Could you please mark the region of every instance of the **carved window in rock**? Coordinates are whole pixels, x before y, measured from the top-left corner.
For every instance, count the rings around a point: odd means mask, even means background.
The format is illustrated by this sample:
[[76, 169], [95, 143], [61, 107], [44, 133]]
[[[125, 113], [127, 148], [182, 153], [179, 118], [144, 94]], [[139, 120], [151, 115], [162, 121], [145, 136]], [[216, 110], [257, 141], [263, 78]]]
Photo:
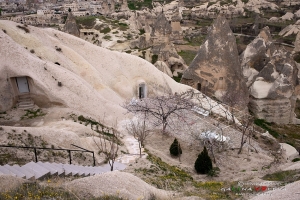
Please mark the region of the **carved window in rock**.
[[140, 85], [139, 83], [138, 95], [139, 99], [146, 98], [147, 96], [147, 91], [146, 84], [145, 83], [141, 83]]

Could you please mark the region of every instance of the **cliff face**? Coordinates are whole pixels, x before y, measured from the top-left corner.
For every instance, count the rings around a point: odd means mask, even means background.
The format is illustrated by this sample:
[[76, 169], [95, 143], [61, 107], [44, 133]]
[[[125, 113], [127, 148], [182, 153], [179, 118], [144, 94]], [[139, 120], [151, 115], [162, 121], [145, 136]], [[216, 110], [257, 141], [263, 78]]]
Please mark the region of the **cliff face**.
[[276, 49], [271, 37], [270, 32], [268, 27], [265, 27], [255, 39], [251, 42], [240, 56], [243, 70], [244, 77], [246, 78], [250, 94], [250, 101], [249, 108], [256, 116], [256, 117], [264, 119], [270, 122], [283, 123], [293, 123], [295, 98], [294, 94], [295, 88], [298, 83], [297, 77], [298, 71], [294, 60], [292, 54], [282, 49]]
[[76, 19], [75, 18], [71, 12], [69, 12], [68, 15], [66, 22], [64, 26], [64, 30], [63, 31], [67, 33], [71, 34], [77, 37], [80, 37], [80, 32], [78, 27], [76, 23]]
[[219, 16], [214, 22], [207, 35], [206, 41], [200, 46], [198, 53], [189, 67], [183, 74], [181, 82], [191, 86], [210, 96], [214, 96], [221, 99], [228, 91], [236, 94], [233, 95], [238, 95], [241, 101], [235, 102], [241, 106], [246, 106], [248, 102], [248, 91], [243, 77], [236, 44], [236, 40], [230, 28], [228, 23], [224, 17]]

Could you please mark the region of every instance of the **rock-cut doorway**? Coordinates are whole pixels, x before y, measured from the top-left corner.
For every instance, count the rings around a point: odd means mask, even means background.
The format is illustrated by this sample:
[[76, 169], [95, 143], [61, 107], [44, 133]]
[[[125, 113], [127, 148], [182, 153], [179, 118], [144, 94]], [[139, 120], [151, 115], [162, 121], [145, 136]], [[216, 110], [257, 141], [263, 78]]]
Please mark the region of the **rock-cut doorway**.
[[19, 92], [19, 93], [24, 94], [24, 93], [28, 93], [30, 92], [29, 89], [28, 81], [26, 77], [16, 77], [16, 81]]

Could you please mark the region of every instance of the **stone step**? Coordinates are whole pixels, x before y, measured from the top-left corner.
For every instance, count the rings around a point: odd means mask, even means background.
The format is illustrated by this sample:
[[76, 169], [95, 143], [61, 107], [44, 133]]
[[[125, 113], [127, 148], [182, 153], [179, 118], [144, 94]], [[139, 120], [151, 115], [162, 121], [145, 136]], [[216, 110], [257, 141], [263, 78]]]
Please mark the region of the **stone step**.
[[79, 175], [79, 170], [75, 167], [73, 165], [67, 164], [63, 164], [63, 169], [66, 171], [64, 172], [73, 176]]
[[50, 164], [52, 163], [47, 162], [43, 163], [39, 161], [40, 162], [35, 163], [37, 164], [48, 170], [49, 170], [51, 175], [61, 175], [63, 174], [63, 170], [60, 168], [53, 165]]
[[[33, 163], [35, 162], [30, 162], [22, 166], [14, 165], [12, 166], [8, 165], [0, 166], [0, 174], [6, 174], [28, 179], [41, 179], [49, 175], [64, 175], [77, 176], [75, 175], [82, 176], [88, 176], [92, 175], [105, 173], [110, 171], [110, 165], [106, 164], [102, 166], [95, 166], [97, 167], [87, 166], [73, 165], [67, 164], [43, 162]], [[114, 170], [122, 170], [126, 168], [126, 165], [115, 161], [114, 166]]]
[[2, 166], [14, 174], [18, 177], [22, 178], [26, 178], [26, 175], [23, 173], [15, 169], [8, 165], [6, 165]]
[[36, 179], [41, 179], [45, 177], [46, 176], [50, 175], [50, 171], [43, 167], [33, 162], [31, 162], [26, 164], [21, 168], [25, 168], [27, 169], [33, 173], [34, 173]]
[[20, 99], [19, 97], [18, 102], [33, 102], [33, 101], [30, 97], [28, 98], [24, 98]]
[[64, 175], [65, 175], [64, 169], [62, 168], [62, 164], [52, 163], [47, 162], [48, 165], [52, 168], [57, 170], [59, 176]]
[[21, 167], [18, 165], [14, 165], [10, 167], [12, 168], [24, 174], [25, 174], [26, 178], [26, 179], [30, 180], [34, 180], [35, 178], [34, 172], [33, 174], [31, 171], [26, 170], [26, 169]]
[[4, 174], [15, 176], [17, 175], [7, 169], [3, 166], [0, 166], [0, 172]]
[[19, 106], [23, 106], [34, 105], [34, 102], [32, 101], [23, 101], [18, 103]]
[[34, 105], [28, 105], [24, 106], [18, 106], [18, 109], [23, 110], [27, 110], [35, 108], [34, 107]]

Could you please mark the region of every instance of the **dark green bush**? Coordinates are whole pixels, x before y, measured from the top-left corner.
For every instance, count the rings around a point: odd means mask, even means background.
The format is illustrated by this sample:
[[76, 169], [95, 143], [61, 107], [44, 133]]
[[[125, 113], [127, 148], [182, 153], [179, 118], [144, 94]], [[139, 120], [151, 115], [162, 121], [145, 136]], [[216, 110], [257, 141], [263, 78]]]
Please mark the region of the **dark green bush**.
[[176, 156], [180, 155], [181, 153], [182, 155], [182, 150], [180, 144], [176, 138], [175, 138], [172, 144], [171, 145], [169, 150], [171, 155]]
[[100, 29], [100, 33], [102, 33], [106, 34], [110, 32], [112, 30], [108, 27], [105, 28], [101, 30]]
[[292, 162], [296, 162], [300, 161], [300, 158], [294, 158], [292, 161]]
[[154, 64], [156, 63], [158, 59], [158, 55], [152, 55], [152, 59], [151, 63]]
[[199, 154], [194, 166], [197, 173], [204, 174], [208, 174], [210, 170], [212, 170], [213, 169], [212, 164], [211, 158], [209, 157], [208, 152], [205, 146], [203, 150], [200, 154]]
[[145, 30], [143, 29], [139, 29], [140, 32], [139, 35], [143, 35], [145, 32]]

